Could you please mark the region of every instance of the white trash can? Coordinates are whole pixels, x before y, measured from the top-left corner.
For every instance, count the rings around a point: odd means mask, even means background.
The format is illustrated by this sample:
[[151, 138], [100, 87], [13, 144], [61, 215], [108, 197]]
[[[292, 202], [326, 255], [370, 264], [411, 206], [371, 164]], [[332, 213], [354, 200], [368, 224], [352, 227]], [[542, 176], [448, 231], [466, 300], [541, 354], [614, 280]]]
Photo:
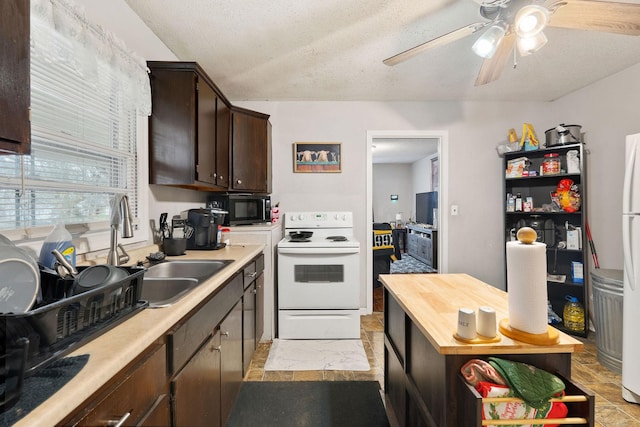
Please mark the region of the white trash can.
[[591, 273], [593, 289], [593, 296], [595, 319], [597, 358], [603, 365], [614, 372], [621, 373], [622, 369], [622, 331], [623, 323], [622, 319], [623, 307], [623, 270], [605, 269], [593, 269]]

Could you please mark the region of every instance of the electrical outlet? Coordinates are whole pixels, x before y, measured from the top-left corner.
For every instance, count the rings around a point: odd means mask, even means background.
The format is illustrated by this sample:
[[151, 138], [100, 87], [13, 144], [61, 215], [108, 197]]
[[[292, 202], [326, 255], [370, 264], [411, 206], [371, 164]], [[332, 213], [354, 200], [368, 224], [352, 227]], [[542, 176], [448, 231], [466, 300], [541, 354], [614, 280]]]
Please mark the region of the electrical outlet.
[[451, 205], [450, 211], [452, 216], [457, 216], [459, 214], [459, 210], [458, 205]]

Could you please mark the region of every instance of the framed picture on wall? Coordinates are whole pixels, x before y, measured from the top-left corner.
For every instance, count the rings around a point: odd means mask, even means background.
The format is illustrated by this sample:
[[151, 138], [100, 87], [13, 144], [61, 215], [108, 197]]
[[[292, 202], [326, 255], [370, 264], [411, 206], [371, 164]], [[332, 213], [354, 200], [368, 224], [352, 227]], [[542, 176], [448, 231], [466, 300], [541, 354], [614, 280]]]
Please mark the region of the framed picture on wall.
[[435, 157], [431, 159], [431, 175], [432, 191], [439, 191], [439, 161], [438, 157]]
[[294, 173], [330, 173], [341, 172], [341, 143], [325, 143], [297, 142], [292, 145], [293, 147]]

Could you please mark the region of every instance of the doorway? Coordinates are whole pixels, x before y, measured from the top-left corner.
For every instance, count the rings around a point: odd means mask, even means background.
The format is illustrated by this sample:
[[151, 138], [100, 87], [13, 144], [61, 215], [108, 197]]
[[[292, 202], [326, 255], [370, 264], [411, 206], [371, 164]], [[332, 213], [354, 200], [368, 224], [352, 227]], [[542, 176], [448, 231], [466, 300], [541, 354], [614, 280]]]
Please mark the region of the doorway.
[[[447, 236], [448, 225], [447, 216], [443, 213], [448, 205], [447, 191], [448, 185], [447, 169], [448, 161], [448, 131], [413, 131], [367, 131], [366, 156], [367, 160], [366, 165], [367, 242], [365, 247], [371, 249], [373, 244], [372, 230], [373, 222], [373, 161], [372, 148], [378, 142], [396, 141], [400, 151], [410, 149], [411, 144], [419, 144], [426, 139], [436, 141], [439, 164], [437, 180], [439, 184], [438, 199], [438, 222], [438, 272], [444, 272], [448, 271]], [[372, 250], [367, 250], [366, 265], [366, 289], [367, 313], [371, 313], [373, 309], [374, 292], [373, 279], [373, 259]]]

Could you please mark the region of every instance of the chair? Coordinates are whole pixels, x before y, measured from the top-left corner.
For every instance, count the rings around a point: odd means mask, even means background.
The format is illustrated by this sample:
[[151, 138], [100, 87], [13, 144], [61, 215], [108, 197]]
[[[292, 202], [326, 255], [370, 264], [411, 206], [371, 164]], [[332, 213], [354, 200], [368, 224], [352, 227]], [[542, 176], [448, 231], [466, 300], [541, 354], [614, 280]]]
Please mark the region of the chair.
[[381, 286], [378, 280], [378, 276], [381, 274], [389, 274], [391, 261], [395, 251], [393, 239], [392, 228], [389, 223], [373, 223], [373, 284], [374, 288]]

